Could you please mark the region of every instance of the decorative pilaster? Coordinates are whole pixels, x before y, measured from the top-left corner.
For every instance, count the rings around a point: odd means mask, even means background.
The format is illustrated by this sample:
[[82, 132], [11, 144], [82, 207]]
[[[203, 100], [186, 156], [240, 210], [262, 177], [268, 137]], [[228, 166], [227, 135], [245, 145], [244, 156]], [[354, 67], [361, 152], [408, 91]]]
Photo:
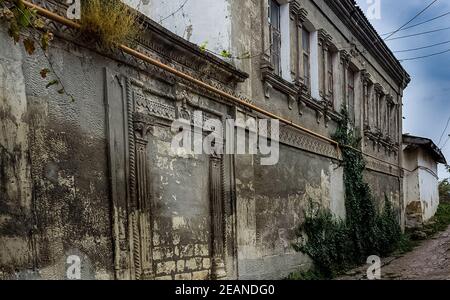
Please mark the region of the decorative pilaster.
[[371, 76], [366, 70], [362, 70], [361, 73], [361, 78], [363, 89], [363, 122], [364, 130], [370, 130], [370, 116], [369, 118], [370, 112], [369, 106], [370, 104], [370, 95], [369, 86], [371, 78]]
[[211, 210], [211, 250], [212, 262], [211, 279], [225, 279], [227, 276], [224, 261], [224, 229], [225, 225], [224, 212], [224, 205], [223, 201], [224, 197], [224, 189], [223, 182], [224, 182], [223, 158], [219, 155], [212, 155], [210, 158], [210, 188]]
[[323, 86], [322, 97], [323, 97], [325, 101], [329, 102], [331, 97], [330, 96], [328, 86], [329, 88], [328, 69], [329, 65], [328, 60], [329, 55], [328, 54], [330, 46], [331, 46], [332, 38], [324, 29], [320, 29], [318, 32], [319, 49], [322, 49], [322, 67], [321, 65], [322, 72], [322, 76], [321, 81]]
[[297, 33], [296, 31], [297, 38], [296, 36], [297, 41], [295, 46], [297, 50], [296, 64], [296, 68], [297, 74], [295, 84], [299, 87], [303, 87], [304, 83], [304, 80], [301, 75], [302, 74], [303, 66], [302, 51], [303, 53], [302, 46], [302, 40], [303, 24], [307, 17], [308, 13], [305, 9], [300, 7], [299, 1], [294, 1], [290, 3], [291, 13], [296, 16], [296, 21]]
[[394, 104], [393, 96], [390, 94], [389, 93], [386, 97], [387, 111], [387, 135], [392, 141], [393, 137], [392, 130], [393, 130], [392, 125], [393, 124], [392, 119], [392, 111], [394, 107], [395, 103]]
[[136, 201], [135, 213], [136, 219], [136, 225], [139, 235], [139, 254], [140, 262], [136, 272], [139, 273], [139, 279], [154, 279], [152, 260], [152, 234], [150, 185], [148, 173], [148, 156], [147, 152], [148, 138], [152, 128], [151, 121], [137, 114], [136, 114], [134, 118], [135, 150], [135, 159], [136, 193], [135, 197]]
[[268, 0], [260, 0], [262, 8], [261, 11], [261, 19], [262, 41], [262, 48], [264, 52], [261, 56], [261, 69], [266, 70], [273, 72], [274, 68], [271, 62], [271, 39], [270, 34], [269, 17], [268, 12], [269, 14], [269, 4]]
[[348, 107], [347, 92], [347, 77], [348, 69], [350, 62], [350, 54], [345, 50], [341, 50], [340, 53], [340, 59], [342, 71], [342, 76], [343, 76], [342, 80], [342, 84], [343, 88], [342, 95], [345, 106], [346, 107]]
[[376, 121], [375, 125], [379, 133], [381, 133], [381, 99], [384, 94], [384, 91], [382, 86], [378, 83], [377, 82], [374, 86], [375, 94], [375, 109]]

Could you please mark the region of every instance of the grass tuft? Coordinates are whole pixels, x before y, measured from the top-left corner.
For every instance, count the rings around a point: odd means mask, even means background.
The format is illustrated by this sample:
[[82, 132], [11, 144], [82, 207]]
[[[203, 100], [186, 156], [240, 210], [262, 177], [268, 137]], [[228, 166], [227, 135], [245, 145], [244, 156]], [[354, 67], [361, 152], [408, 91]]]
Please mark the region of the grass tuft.
[[138, 16], [137, 12], [119, 0], [82, 0], [81, 28], [84, 34], [97, 40], [103, 45], [109, 47], [126, 43], [134, 39], [138, 34], [140, 25], [138, 21]]

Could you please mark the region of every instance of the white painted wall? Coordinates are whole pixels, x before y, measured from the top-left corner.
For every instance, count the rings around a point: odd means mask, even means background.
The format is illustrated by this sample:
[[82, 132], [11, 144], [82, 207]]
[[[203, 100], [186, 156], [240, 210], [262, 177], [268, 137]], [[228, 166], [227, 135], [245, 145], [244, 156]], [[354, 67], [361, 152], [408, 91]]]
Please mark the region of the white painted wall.
[[418, 172], [419, 180], [420, 194], [420, 198], [422, 202], [423, 218], [424, 221], [427, 221], [432, 218], [435, 214], [439, 205], [438, 181], [434, 174], [431, 174], [428, 170], [424, 169], [419, 169], [419, 174]]
[[[122, 0], [126, 3], [136, 8], [144, 14], [174, 33], [197, 45], [207, 42], [207, 48], [215, 52], [220, 53], [223, 49], [233, 53], [231, 42], [231, 20], [229, 0], [186, 0], [156, 0], [147, 0], [148, 4], [145, 4], [145, 0]], [[139, 6], [140, 1], [142, 2]]]
[[427, 154], [424, 150], [420, 149], [418, 157], [418, 165], [422, 168], [419, 171], [419, 178], [420, 194], [422, 202], [422, 206], [424, 217], [424, 221], [426, 221], [433, 217], [436, 212], [439, 205], [438, 183], [437, 170], [437, 165], [431, 156]]
[[405, 168], [404, 187], [404, 197], [405, 207], [414, 202], [420, 201], [422, 210], [422, 218], [424, 222], [430, 220], [435, 214], [439, 205], [438, 181], [437, 172], [437, 164], [431, 156], [422, 149], [416, 149], [418, 150], [404, 152], [403, 161], [403, 167]]

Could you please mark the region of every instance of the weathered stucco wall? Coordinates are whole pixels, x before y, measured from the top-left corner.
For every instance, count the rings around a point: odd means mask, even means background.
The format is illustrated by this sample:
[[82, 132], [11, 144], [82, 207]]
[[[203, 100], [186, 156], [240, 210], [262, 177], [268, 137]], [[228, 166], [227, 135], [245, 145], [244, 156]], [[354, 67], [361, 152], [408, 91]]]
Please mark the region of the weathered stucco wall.
[[[58, 93], [56, 87], [44, 88], [47, 82], [40, 77], [39, 70], [50, 67], [41, 52], [27, 56], [21, 46], [13, 44], [5, 32], [1, 31], [0, 70], [0, 131], [0, 241], [7, 246], [0, 249], [0, 269], [2, 277], [31, 276], [46, 278], [65, 278], [67, 254], [80, 254], [88, 264], [83, 271], [84, 278], [153, 279], [204, 279], [221, 277], [247, 279], [279, 279], [298, 269], [307, 269], [312, 265], [309, 258], [293, 250], [291, 243], [296, 241], [295, 230], [303, 221], [310, 201], [330, 209], [337, 216], [345, 218], [343, 172], [336, 147], [325, 140], [285, 126], [280, 127], [280, 160], [275, 166], [261, 166], [259, 155], [194, 155], [190, 153], [172, 153], [170, 145], [175, 133], [170, 130], [171, 121], [180, 117], [189, 121], [193, 131], [199, 128], [193, 111], [200, 110], [207, 116], [223, 120], [243, 115], [255, 117], [254, 113], [155, 68], [119, 53], [99, 54], [99, 49], [75, 39], [71, 33], [60, 29], [48, 55], [65, 88], [76, 100]], [[340, 116], [337, 111], [344, 100], [338, 97], [332, 106], [305, 93], [297, 83], [288, 81], [291, 74], [278, 78], [265, 69], [261, 48], [265, 42], [266, 9], [260, 0], [246, 1], [215, 1], [215, 5], [201, 1], [193, 5], [188, 1], [182, 12], [171, 17], [168, 26], [173, 32], [198, 44], [208, 40], [208, 49], [254, 54], [255, 58], [233, 61], [235, 65], [250, 75], [248, 81], [245, 74], [161, 28], [149, 20], [138, 47], [161, 60], [231, 93], [240, 92], [253, 103], [327, 137], [334, 135]], [[385, 195], [401, 210], [402, 187], [398, 167], [398, 155], [366, 140], [361, 149], [377, 157], [367, 158], [369, 170], [366, 175], [381, 209]], [[346, 43], [353, 35], [323, 1], [304, 1], [311, 30], [325, 29], [334, 37], [335, 44]], [[401, 89], [375, 59], [362, 50], [350, 59], [356, 69], [366, 70], [401, 102]], [[149, 8], [164, 3], [157, 12], [156, 21], [181, 5], [182, 1], [150, 1]], [[356, 130], [363, 132], [361, 95], [356, 95]], [[356, 85], [361, 93], [361, 81], [358, 77]]]
[[403, 198], [402, 200], [403, 188], [402, 181], [400, 178], [372, 171], [367, 171], [365, 174], [365, 178], [371, 188], [374, 197], [376, 202], [376, 205], [379, 211], [382, 211], [386, 199], [390, 201], [392, 204], [399, 217], [399, 221], [403, 221], [400, 218], [402, 217], [403, 205]]
[[[123, 57], [111, 59], [60, 38], [54, 41], [47, 55], [67, 92], [73, 96], [74, 102], [66, 95], [58, 93], [59, 86], [46, 87], [47, 82], [56, 78], [51, 72], [46, 80], [41, 78], [40, 71], [51, 66], [40, 50], [30, 56], [2, 30], [0, 36], [2, 47], [0, 54], [1, 97], [0, 108], [1, 133], [0, 140], [1, 157], [0, 188], [0, 278], [27, 278], [64, 279], [69, 265], [67, 258], [74, 254], [81, 258], [83, 279], [136, 279], [139, 270], [139, 278], [176, 279], [206, 279], [213, 276], [212, 247], [212, 224], [216, 214], [224, 218], [222, 251], [221, 266], [230, 278], [236, 277], [234, 258], [234, 194], [232, 190], [231, 157], [213, 158], [207, 155], [195, 155], [171, 152], [171, 145], [174, 134], [170, 129], [171, 123], [181, 112], [193, 116], [193, 110], [205, 110], [212, 117], [222, 118], [233, 113], [230, 105], [222, 105], [203, 91], [186, 90], [184, 85], [177, 86], [172, 78], [153, 70], [149, 71], [133, 61], [120, 61]], [[217, 60], [211, 62], [198, 51], [193, 54], [189, 44], [166, 36], [158, 32], [156, 36], [169, 45], [157, 44], [158, 55], [167, 54], [182, 60], [185, 55], [195, 56], [190, 67], [226, 82], [235, 76]], [[227, 200], [217, 213], [213, 209], [213, 200], [224, 201], [225, 196]], [[138, 140], [138, 123], [149, 127], [145, 134]], [[133, 198], [139, 200], [139, 204], [115, 202], [123, 195], [126, 202]], [[131, 140], [137, 149], [130, 150]], [[139, 220], [136, 226], [134, 219], [137, 214]], [[146, 150], [139, 152], [144, 143]]]
[[181, 0], [150, 0], [146, 1], [134, 0], [126, 0], [127, 3], [174, 33], [187, 40], [198, 45], [206, 44], [208, 49], [219, 54], [224, 50], [232, 53], [231, 36], [231, 26], [230, 7], [232, 0], [220, 1], [200, 0], [191, 1]]
[[1, 53], [2, 71], [2, 134], [0, 140], [2, 155], [1, 232], [2, 246], [0, 250], [0, 269], [8, 275], [15, 271], [17, 276], [26, 276], [27, 272], [37, 271], [32, 276], [47, 278], [64, 278], [67, 255], [81, 253], [89, 257], [90, 262], [83, 275], [87, 278], [113, 278], [107, 164], [104, 121], [103, 88], [102, 59], [62, 41], [49, 54], [56, 70], [63, 79], [66, 89], [74, 95], [75, 103], [51, 88], [45, 89], [46, 82], [40, 77], [40, 70], [49, 66], [42, 53], [31, 56], [25, 55], [22, 47], [14, 44], [2, 28], [0, 36], [3, 47]]
[[66, 43], [58, 43], [59, 48], [54, 48], [49, 55], [67, 90], [71, 91], [76, 101], [72, 102], [68, 97], [58, 94], [54, 88], [45, 89], [46, 82], [40, 77], [40, 70], [49, 66], [42, 53], [31, 56], [25, 55], [22, 47], [13, 43], [11, 38], [1, 29], [3, 84], [1, 105], [8, 114], [8, 118], [2, 116], [2, 134], [1, 145], [5, 150], [1, 166], [4, 170], [2, 178], [2, 238], [13, 239], [2, 243], [0, 267], [6, 274], [18, 270], [22, 272], [40, 270], [32, 276], [47, 278], [65, 278], [66, 260], [69, 254], [83, 253], [89, 257], [90, 265], [84, 276], [92, 278], [113, 278], [111, 244], [108, 181], [104, 120], [103, 89], [102, 59]]
[[237, 215], [239, 278], [244, 279], [273, 279], [285, 277], [291, 273], [300, 270], [307, 270], [311, 265], [311, 261], [303, 254], [294, 252], [291, 244], [297, 241], [295, 231], [304, 220], [306, 211], [312, 203], [330, 209], [338, 216], [345, 217], [342, 169], [332, 160], [281, 144], [279, 164], [272, 166], [261, 166], [257, 156], [240, 156], [236, 157], [237, 191], [238, 204]]
[[404, 185], [406, 190], [404, 197], [407, 221], [408, 226], [413, 227], [429, 220], [434, 216], [438, 208], [439, 204], [438, 178], [437, 175], [437, 164], [433, 158], [427, 152], [420, 148], [404, 151], [404, 155], [403, 159], [405, 168], [405, 174]]
[[[33, 215], [32, 214], [32, 188], [28, 147], [28, 126], [24, 121], [27, 117], [27, 100], [24, 83], [24, 77], [22, 69], [22, 53], [17, 47], [13, 46], [3, 27], [0, 32], [0, 41], [2, 48], [0, 59], [0, 181], [0, 266], [9, 266], [14, 265], [19, 268], [30, 269], [34, 266], [30, 247]], [[5, 272], [12, 271], [0, 268], [0, 279]]]

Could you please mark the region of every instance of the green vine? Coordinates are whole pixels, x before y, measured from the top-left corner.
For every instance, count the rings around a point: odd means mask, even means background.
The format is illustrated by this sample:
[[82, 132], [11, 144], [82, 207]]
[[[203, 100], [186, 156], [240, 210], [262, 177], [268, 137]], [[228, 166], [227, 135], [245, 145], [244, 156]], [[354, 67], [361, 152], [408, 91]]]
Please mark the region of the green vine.
[[[58, 94], [65, 94], [74, 102], [74, 97], [69, 93], [66, 90], [59, 76], [55, 71], [52, 63], [46, 52], [48, 49], [54, 37], [52, 32], [48, 29], [44, 20], [37, 15], [37, 11], [35, 9], [27, 7], [22, 0], [0, 0], [0, 21], [5, 21], [8, 27], [8, 33], [13, 40], [15, 44], [19, 43], [23, 35], [22, 43], [27, 54], [31, 56], [36, 52], [36, 48], [39, 47], [42, 51], [43, 55], [47, 60], [50, 68], [45, 68], [40, 71], [41, 78], [44, 80], [49, 80], [46, 85], [46, 89], [56, 85]], [[55, 79], [52, 80], [47, 77], [51, 73]]]
[[[345, 221], [336, 218], [329, 210], [319, 209], [315, 210], [311, 209], [307, 215], [306, 220], [298, 229], [297, 235], [301, 238], [301, 242], [294, 245], [295, 250], [308, 254], [314, 261], [319, 271], [327, 277], [332, 277], [341, 272], [355, 266], [365, 263], [367, 257], [374, 255], [385, 256], [395, 251], [402, 238], [402, 232], [396, 215], [390, 201], [386, 196], [384, 208], [381, 212], [377, 212], [371, 189], [364, 179], [365, 163], [363, 155], [357, 148], [360, 141], [351, 127], [347, 111], [343, 108], [342, 113], [343, 119], [339, 122], [336, 134], [332, 137], [342, 146], [342, 165], [344, 174], [346, 217]], [[307, 242], [302, 238], [306, 234]]]

